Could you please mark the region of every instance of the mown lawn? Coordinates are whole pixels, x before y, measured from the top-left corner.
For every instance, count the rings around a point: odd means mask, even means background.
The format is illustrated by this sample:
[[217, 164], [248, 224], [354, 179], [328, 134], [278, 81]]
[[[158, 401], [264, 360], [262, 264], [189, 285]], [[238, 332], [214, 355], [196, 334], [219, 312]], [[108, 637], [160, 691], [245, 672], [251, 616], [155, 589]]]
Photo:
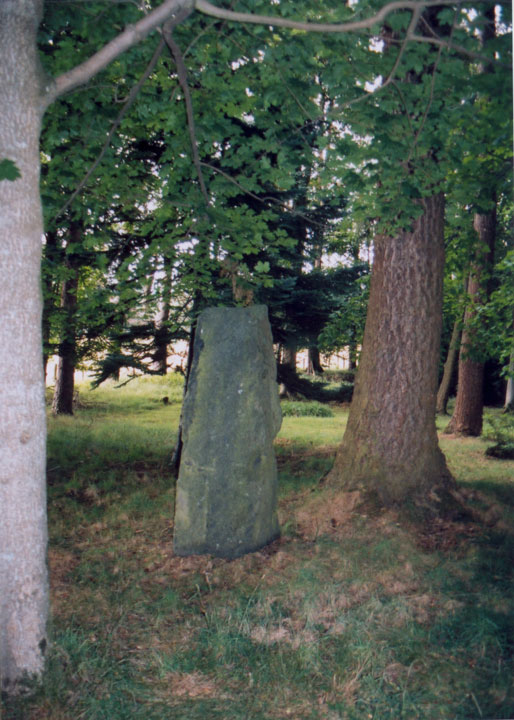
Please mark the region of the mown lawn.
[[205, 557], [177, 558], [172, 551], [174, 489], [169, 464], [179, 418], [181, 390], [177, 377], [156, 380], [140, 380], [122, 389], [83, 390], [75, 418], [49, 419], [49, 510], [53, 640], [44, 685], [31, 697], [3, 702], [1, 720], [235, 720], [316, 719], [431, 720], [514, 717], [513, 655], [514, 625], [512, 574], [514, 563], [514, 462], [485, 457], [486, 441], [441, 436], [441, 444], [474, 514], [475, 521], [457, 524], [441, 523], [429, 529], [401, 526], [394, 512], [371, 514], [356, 506], [355, 494], [335, 494], [318, 481], [329, 469], [346, 421], [345, 408], [335, 408], [333, 417], [286, 417], [277, 441], [282, 538], [267, 548], [234, 561]]

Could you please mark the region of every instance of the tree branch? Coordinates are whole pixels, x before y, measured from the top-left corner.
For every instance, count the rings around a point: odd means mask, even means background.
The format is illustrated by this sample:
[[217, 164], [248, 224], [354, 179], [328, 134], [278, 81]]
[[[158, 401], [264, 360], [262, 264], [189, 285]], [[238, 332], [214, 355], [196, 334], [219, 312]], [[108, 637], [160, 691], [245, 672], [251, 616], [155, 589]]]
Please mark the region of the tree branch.
[[436, 45], [451, 50], [475, 60], [484, 62], [489, 65], [493, 63], [500, 66], [510, 68], [510, 65], [507, 64], [500, 61], [469, 50], [462, 46], [453, 44], [449, 41], [443, 40], [437, 37], [430, 37], [415, 34], [411, 36], [412, 41], [422, 42]]
[[314, 220], [308, 215], [298, 211], [281, 202], [275, 198], [266, 196], [262, 197], [245, 188], [245, 187], [229, 174], [218, 167], [202, 161], [200, 166], [205, 167], [222, 176], [238, 188], [245, 194], [264, 205], [267, 205], [269, 209], [273, 208], [269, 206], [275, 206], [276, 208], [286, 212], [293, 216], [302, 218], [308, 222], [311, 226], [315, 227], [324, 228], [324, 224]]
[[[429, 100], [424, 112], [422, 120], [416, 133], [412, 147], [410, 149], [406, 164], [408, 166], [415, 151], [423, 130], [424, 129], [430, 108], [433, 102], [437, 69], [441, 60], [444, 47], [440, 44], [439, 47], [436, 59], [432, 69], [432, 73]], [[459, 12], [455, 11], [449, 38], [449, 43], [451, 43], [457, 25], [458, 13]], [[423, 22], [431, 34], [435, 36], [433, 29], [423, 17]]]
[[70, 91], [87, 82], [122, 53], [139, 42], [159, 26], [174, 15], [185, 9], [192, 11], [194, 0], [165, 0], [161, 5], [133, 25], [129, 26], [86, 61], [57, 77], [47, 88], [43, 98], [43, 110], [47, 107], [58, 97], [64, 93]]
[[146, 80], [152, 72], [162, 52], [165, 43], [162, 37], [150, 61], [141, 77], [131, 90], [124, 104], [114, 122], [101, 149], [99, 154], [90, 167], [72, 194], [52, 218], [52, 223], [69, 207], [75, 198], [84, 187], [105, 154], [114, 134], [120, 125], [122, 120], [135, 100], [141, 88]]
[[201, 191], [207, 207], [210, 205], [210, 200], [205, 183], [202, 170], [202, 165], [198, 149], [192, 100], [187, 78], [187, 70], [179, 47], [172, 36], [172, 29], [170, 24], [166, 23], [163, 27], [162, 33], [165, 41], [173, 57], [177, 70], [178, 79], [183, 92], [186, 106], [186, 111], [191, 147], [193, 163], [195, 167]]
[[[242, 23], [249, 23], [301, 30], [308, 32], [318, 32], [322, 33], [329, 32], [339, 33], [371, 28], [380, 23], [392, 12], [396, 10], [421, 10], [425, 8], [446, 5], [462, 5], [467, 0], [427, 0], [423, 1], [413, 0], [394, 0], [385, 5], [373, 16], [366, 19], [342, 23], [318, 23], [297, 21], [279, 17], [258, 15], [256, 14], [237, 12], [214, 6], [206, 0], [194, 0], [195, 9], [210, 16], [225, 20], [230, 20]], [[479, 0], [479, 2], [494, 2], [494, 0]]]

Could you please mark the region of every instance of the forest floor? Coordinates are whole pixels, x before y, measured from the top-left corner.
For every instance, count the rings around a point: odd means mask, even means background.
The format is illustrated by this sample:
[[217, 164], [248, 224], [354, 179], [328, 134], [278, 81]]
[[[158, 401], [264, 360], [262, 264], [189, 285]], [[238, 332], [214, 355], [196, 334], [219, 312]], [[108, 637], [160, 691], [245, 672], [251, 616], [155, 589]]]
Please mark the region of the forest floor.
[[346, 421], [347, 409], [335, 406], [332, 417], [285, 417], [276, 445], [279, 468], [281, 539], [260, 551], [232, 561], [200, 556], [180, 559], [172, 551], [174, 488], [168, 466], [179, 418], [181, 391], [178, 377], [137, 381], [121, 389], [82, 390], [74, 418], [49, 418], [49, 509], [52, 642], [44, 684], [32, 696], [2, 702], [1, 720], [339, 720], [454, 720], [514, 718], [514, 596], [512, 582], [514, 562], [514, 462], [485, 457], [486, 440], [440, 436], [451, 469], [474, 512], [473, 522], [434, 525], [430, 530], [400, 525], [394, 512], [366, 513], [355, 493], [335, 494], [318, 481], [329, 469]]

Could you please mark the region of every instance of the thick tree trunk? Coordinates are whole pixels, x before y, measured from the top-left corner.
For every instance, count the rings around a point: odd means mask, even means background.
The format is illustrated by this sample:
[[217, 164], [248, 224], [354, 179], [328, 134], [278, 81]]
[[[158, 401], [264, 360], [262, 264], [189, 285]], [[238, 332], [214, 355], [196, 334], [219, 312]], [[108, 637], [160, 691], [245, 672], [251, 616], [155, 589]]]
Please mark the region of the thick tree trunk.
[[46, 623], [48, 607], [46, 556], [45, 418], [41, 322], [42, 304], [40, 284], [41, 247], [43, 230], [39, 191], [40, 74], [36, 49], [36, 35], [42, 4], [36, 0], [1, 0], [0, 5], [0, 157], [14, 160], [22, 176], [15, 181], [0, 180], [0, 367], [3, 373], [0, 388], [0, 405], [2, 412], [0, 431], [0, 675], [2, 690], [14, 691], [25, 676], [38, 676], [42, 671], [46, 642]]
[[471, 324], [476, 314], [476, 306], [484, 302], [487, 296], [487, 277], [492, 266], [496, 229], [496, 212], [474, 216], [474, 227], [478, 234], [479, 242], [477, 257], [469, 277], [467, 292], [470, 302], [465, 312], [459, 358], [457, 395], [454, 412], [445, 432], [468, 436], [480, 436], [482, 431], [483, 403], [484, 363], [473, 359], [471, 355], [476, 342]]
[[[73, 415], [74, 380], [76, 361], [76, 319], [78, 280], [78, 264], [73, 256], [67, 256], [66, 263], [67, 276], [63, 282], [61, 296], [61, 308], [64, 318], [61, 342], [59, 348], [59, 358], [57, 374], [52, 406], [52, 411], [54, 415], [64, 414]], [[81, 229], [73, 225], [70, 231], [70, 239], [73, 244], [80, 242], [81, 238]]]
[[462, 330], [462, 323], [460, 318], [457, 318], [454, 324], [449, 346], [447, 357], [444, 365], [443, 374], [437, 395], [436, 404], [436, 412], [439, 414], [447, 414], [447, 407], [452, 381], [456, 367]]
[[321, 375], [324, 371], [324, 370], [321, 364], [319, 349], [315, 346], [311, 346], [308, 350], [308, 374], [313, 375]]
[[435, 423], [435, 407], [442, 309], [442, 284], [444, 260], [443, 228], [444, 202], [441, 194], [421, 200], [425, 212], [414, 224], [411, 232], [405, 232], [394, 238], [380, 237], [376, 238], [368, 311], [363, 344], [347, 429], [329, 477], [330, 483], [349, 490], [361, 490], [365, 496], [387, 506], [412, 504], [430, 514], [449, 512], [452, 504], [451, 490], [454, 482], [438, 444]]
[[297, 361], [296, 354], [297, 356], [297, 351], [296, 344], [292, 341], [287, 343], [284, 347], [283, 354], [283, 364], [287, 367], [294, 372], [296, 371]]

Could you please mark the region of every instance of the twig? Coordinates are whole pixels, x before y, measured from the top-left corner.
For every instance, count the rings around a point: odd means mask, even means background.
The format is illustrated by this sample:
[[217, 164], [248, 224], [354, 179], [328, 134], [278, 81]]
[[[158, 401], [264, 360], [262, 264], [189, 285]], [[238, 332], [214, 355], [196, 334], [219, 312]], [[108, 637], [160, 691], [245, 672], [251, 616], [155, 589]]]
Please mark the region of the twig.
[[164, 45], [164, 40], [161, 38], [151, 59], [141, 77], [131, 90], [126, 101], [117, 116], [97, 157], [86, 173], [82, 180], [68, 199], [52, 218], [51, 222], [54, 222], [70, 205], [84, 187], [94, 171], [97, 167], [105, 154], [111, 142], [113, 136], [127, 112], [134, 102], [141, 88], [152, 72], [162, 52]]
[[392, 68], [385, 81], [372, 91], [337, 106], [331, 113], [338, 113], [347, 108], [376, 95], [394, 82], [395, 76], [404, 54], [408, 43], [414, 36], [414, 32], [419, 21], [422, 11], [422, 7], [416, 7], [413, 11], [407, 32], [401, 43], [400, 49], [398, 53]]
[[406, 35], [402, 42], [401, 46], [394, 64], [387, 78], [383, 84], [382, 89], [386, 87], [394, 80], [394, 77], [399, 66], [406, 49], [406, 47], [409, 41], [413, 36], [421, 15], [421, 8], [416, 8], [413, 12]]
[[407, 104], [404, 96], [397, 82], [392, 80], [391, 84], [397, 92], [400, 98], [400, 100], [403, 105], [406, 117], [408, 121], [411, 133], [415, 138], [415, 132], [413, 127], [411, 118], [409, 113]]
[[[437, 69], [441, 59], [443, 50], [443, 46], [439, 46], [438, 54], [433, 66], [429, 99], [426, 107], [419, 127], [415, 135], [413, 144], [411, 148], [405, 165], [408, 167], [410, 161], [418, 143], [426, 123], [427, 117], [433, 102]], [[458, 11], [457, 9], [454, 14], [449, 40], [451, 41], [457, 23]], [[423, 21], [428, 30], [435, 35], [435, 33], [427, 21], [423, 17]]]
[[57, 77], [53, 82], [49, 84], [42, 98], [42, 109], [46, 108], [60, 95], [88, 82], [91, 78], [107, 66], [122, 53], [142, 40], [164, 22], [178, 13], [185, 8], [192, 9], [192, 0], [165, 0], [164, 2], [133, 25], [129, 25], [117, 36], [84, 62]]
[[302, 218], [307, 221], [310, 226], [314, 227], [325, 228], [324, 224], [314, 220], [311, 216], [300, 212], [292, 208], [272, 197], [267, 196], [261, 197], [247, 189], [231, 176], [227, 173], [213, 165], [202, 161], [201, 165], [208, 168], [224, 177], [230, 182], [240, 189], [243, 193], [254, 199], [262, 204], [273, 204], [279, 209], [284, 210], [291, 215]]
[[455, 51], [472, 59], [479, 60], [488, 64], [492, 64], [493, 63], [502, 67], [509, 67], [511, 66], [498, 60], [487, 57], [479, 53], [473, 52], [468, 50], [462, 46], [453, 44], [449, 42], [436, 37], [431, 37], [419, 35], [412, 35], [412, 41], [428, 43], [440, 46]]
[[193, 106], [192, 100], [187, 78], [187, 71], [182, 54], [179, 47], [172, 36], [172, 28], [173, 24], [168, 22], [163, 26], [162, 33], [165, 41], [175, 62], [179, 82], [183, 92], [186, 106], [186, 111], [191, 147], [193, 163], [196, 170], [201, 191], [207, 207], [210, 205], [210, 200], [205, 183], [202, 171], [202, 165], [198, 149]]
[[418, 143], [427, 120], [428, 114], [432, 105], [434, 97], [435, 82], [437, 69], [442, 55], [443, 48], [440, 46], [432, 71], [430, 92], [428, 102], [423, 115], [419, 128], [415, 134], [414, 141], [410, 149], [405, 165], [408, 167], [410, 161]]

